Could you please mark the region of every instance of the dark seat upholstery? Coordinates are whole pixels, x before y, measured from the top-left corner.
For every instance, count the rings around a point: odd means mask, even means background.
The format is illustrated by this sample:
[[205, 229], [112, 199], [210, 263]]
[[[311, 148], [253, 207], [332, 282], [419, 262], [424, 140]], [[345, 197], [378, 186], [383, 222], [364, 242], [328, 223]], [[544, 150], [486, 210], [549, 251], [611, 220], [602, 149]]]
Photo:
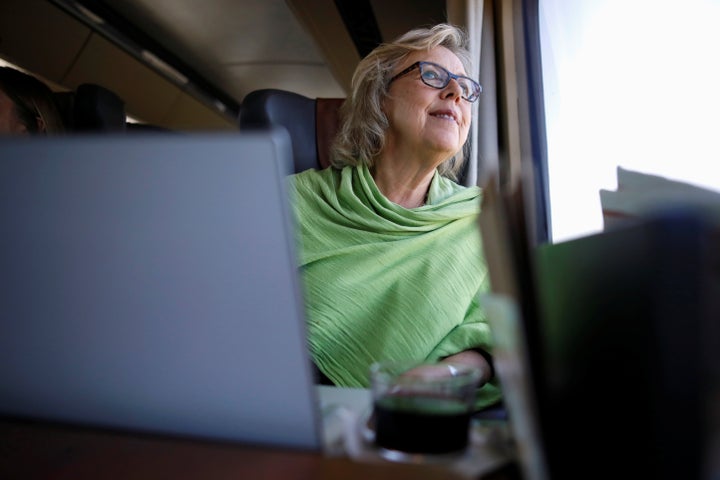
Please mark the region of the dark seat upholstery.
[[94, 84], [80, 84], [75, 91], [55, 93], [55, 98], [62, 115], [67, 130], [73, 132], [124, 132], [126, 128], [126, 114], [124, 101], [116, 94], [107, 88]]
[[244, 98], [240, 109], [239, 126], [241, 130], [282, 126], [290, 133], [296, 173], [311, 168], [324, 168], [330, 165], [329, 158], [329, 147], [337, 131], [339, 123], [338, 109], [345, 99], [339, 98], [321, 98], [313, 99], [293, 92], [275, 89], [262, 89], [251, 92]]
[[126, 127], [127, 132], [135, 134], [136, 133], [178, 133], [177, 131], [171, 130], [167, 128], [151, 124], [141, 123], [127, 122]]

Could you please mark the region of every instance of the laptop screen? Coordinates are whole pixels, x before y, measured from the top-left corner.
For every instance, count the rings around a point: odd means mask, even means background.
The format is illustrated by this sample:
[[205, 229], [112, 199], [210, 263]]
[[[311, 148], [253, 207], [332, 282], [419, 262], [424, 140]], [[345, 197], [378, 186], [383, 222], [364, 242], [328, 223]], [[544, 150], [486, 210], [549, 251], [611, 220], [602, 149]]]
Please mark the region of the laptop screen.
[[501, 194], [494, 182], [490, 181], [483, 191], [483, 200], [479, 223], [492, 291], [482, 298], [495, 343], [493, 353], [495, 369], [502, 386], [504, 401], [511, 424], [519, 463], [527, 480], [544, 480], [549, 478], [543, 427], [543, 394], [542, 373], [543, 355], [539, 338], [535, 292], [535, 286], [527, 237], [524, 228], [524, 205], [520, 188], [513, 194]]
[[633, 478], [714, 478], [717, 474], [717, 403], [719, 354], [717, 328], [720, 311], [718, 273], [717, 224], [705, 216], [687, 209], [672, 209], [618, 229], [561, 243], [540, 245], [530, 251], [523, 232], [522, 195], [499, 195], [492, 185], [485, 189], [480, 224], [493, 292], [484, 300], [495, 342], [494, 358], [525, 478], [613, 478], [618, 475]]
[[302, 298], [297, 275], [292, 227], [284, 179], [291, 167], [289, 140], [285, 132], [225, 134], [78, 137], [2, 140], [0, 153], [0, 414], [106, 427], [318, 450], [321, 439], [311, 364], [307, 353]]

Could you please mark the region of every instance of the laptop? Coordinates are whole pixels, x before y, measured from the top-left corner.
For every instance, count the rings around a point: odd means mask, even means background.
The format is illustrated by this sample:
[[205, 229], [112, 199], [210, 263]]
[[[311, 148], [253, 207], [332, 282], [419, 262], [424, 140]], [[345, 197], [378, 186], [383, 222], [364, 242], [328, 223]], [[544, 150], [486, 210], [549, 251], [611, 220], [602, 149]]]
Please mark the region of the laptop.
[[96, 427], [312, 450], [321, 449], [322, 429], [311, 364], [306, 346], [304, 311], [295, 258], [292, 220], [285, 188], [286, 174], [292, 170], [289, 138], [284, 131], [223, 134], [162, 134], [1, 140], [0, 145], [0, 415], [9, 418], [53, 421]]
[[538, 339], [538, 318], [533, 271], [527, 235], [523, 194], [519, 183], [513, 193], [501, 193], [494, 179], [490, 180], [484, 188], [479, 224], [492, 290], [481, 298], [493, 336], [494, 345], [493, 356], [496, 373], [502, 385], [504, 400], [516, 449], [517, 462], [526, 480], [546, 480], [550, 477], [545, 445], [543, 436], [541, 406], [543, 386], [542, 367], [543, 358]]
[[712, 218], [690, 209], [669, 209], [622, 228], [555, 244], [546, 244], [530, 248], [524, 230], [522, 191], [500, 195], [492, 184], [485, 190], [480, 223], [493, 292], [484, 299], [496, 346], [494, 353], [496, 370], [502, 384], [523, 477], [531, 480], [575, 478], [717, 478], [720, 471], [720, 411], [715, 400], [720, 396], [720, 283], [718, 277], [720, 228]]

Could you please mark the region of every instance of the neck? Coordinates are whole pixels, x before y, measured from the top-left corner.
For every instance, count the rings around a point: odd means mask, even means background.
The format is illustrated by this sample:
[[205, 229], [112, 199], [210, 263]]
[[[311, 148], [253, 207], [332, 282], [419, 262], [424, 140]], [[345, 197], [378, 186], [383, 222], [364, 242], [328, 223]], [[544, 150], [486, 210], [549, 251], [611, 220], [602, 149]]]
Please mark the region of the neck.
[[391, 201], [405, 208], [416, 208], [425, 205], [430, 184], [434, 175], [435, 169], [423, 169], [416, 166], [413, 168], [403, 168], [394, 164], [392, 169], [383, 161], [378, 161], [370, 171], [376, 184], [383, 195]]

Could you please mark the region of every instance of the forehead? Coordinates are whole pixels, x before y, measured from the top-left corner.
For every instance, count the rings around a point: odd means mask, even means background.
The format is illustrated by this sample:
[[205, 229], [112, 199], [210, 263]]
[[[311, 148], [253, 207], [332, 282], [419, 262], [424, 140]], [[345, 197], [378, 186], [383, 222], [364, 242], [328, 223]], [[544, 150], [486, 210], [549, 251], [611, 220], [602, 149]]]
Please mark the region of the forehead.
[[466, 75], [464, 67], [461, 61], [455, 54], [445, 47], [439, 46], [429, 50], [415, 51], [409, 54], [402, 68], [404, 68], [418, 61], [426, 61], [435, 63], [442, 66], [452, 73]]

